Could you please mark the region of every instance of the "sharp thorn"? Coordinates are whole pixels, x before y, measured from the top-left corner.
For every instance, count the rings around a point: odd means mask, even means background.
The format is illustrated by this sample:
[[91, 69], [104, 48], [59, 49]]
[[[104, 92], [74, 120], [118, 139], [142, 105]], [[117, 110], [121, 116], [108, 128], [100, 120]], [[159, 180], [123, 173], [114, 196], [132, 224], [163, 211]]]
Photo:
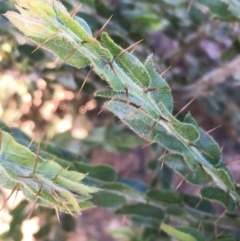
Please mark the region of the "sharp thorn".
[[157, 91], [164, 89], [168, 89], [170, 87], [164, 86], [163, 87], [151, 88], [143, 89], [144, 94], [145, 93]]
[[8, 126], [6, 125], [5, 125], [1, 127], [0, 130], [1, 131], [6, 127]]
[[36, 49], [32, 51], [32, 54], [42, 47], [50, 40], [56, 36], [59, 32], [58, 30], [58, 32], [54, 34], [48, 38], [42, 43], [38, 45]]
[[107, 62], [109, 66], [116, 76], [117, 76], [117, 74], [113, 66], [113, 62]]
[[27, 148], [29, 149], [34, 141], [34, 139], [32, 139], [28, 145]]
[[77, 50], [78, 49], [73, 49], [68, 56], [64, 59], [62, 60], [65, 62], [66, 62], [74, 55]]
[[130, 117], [142, 109], [142, 107], [139, 107], [139, 108], [135, 110], [128, 114], [119, 121], [121, 121], [126, 119]]
[[162, 170], [165, 162], [165, 156], [167, 152], [167, 149], [165, 149], [163, 154], [162, 161], [160, 169]]
[[40, 143], [38, 143], [37, 153], [36, 154], [36, 158], [34, 164], [33, 169], [30, 175], [28, 176], [30, 177], [34, 175], [35, 174], [39, 159], [40, 149]]
[[52, 190], [51, 192], [53, 196], [59, 200], [61, 203], [62, 201], [62, 200], [59, 196], [55, 190]]
[[46, 135], [45, 138], [43, 149], [46, 150], [50, 141], [50, 137], [51, 139], [50, 135]]
[[113, 96], [108, 103], [104, 105], [98, 113], [97, 115], [101, 114], [105, 109], [106, 111], [107, 106], [110, 105], [115, 98]]
[[138, 44], [144, 40], [139, 40], [139, 41], [131, 45], [125, 49], [124, 49], [118, 54], [113, 58], [112, 63], [114, 61], [119, 57], [130, 49], [133, 48]]
[[160, 116], [159, 119], [160, 120], [164, 121], [168, 123], [172, 123], [170, 122], [166, 119], [165, 118]]
[[208, 174], [204, 169], [201, 164], [198, 164], [203, 172], [207, 178], [208, 179], [211, 181], [212, 180], [210, 176]]
[[128, 108], [129, 111], [130, 102], [129, 97], [129, 93], [127, 87], [125, 87], [126, 96], [126, 100]]
[[65, 206], [64, 202], [55, 190], [52, 190], [52, 194], [57, 200], [57, 201], [61, 203], [64, 208]]
[[59, 196], [55, 190], [52, 190], [52, 192], [53, 194], [62, 205], [67, 211], [68, 209], [69, 215], [70, 213], [73, 217], [74, 216], [70, 209], [68, 207], [64, 202]]
[[99, 31], [95, 34], [94, 33], [94, 38], [100, 37], [99, 36], [105, 28], [112, 18], [113, 16], [112, 14], [109, 18]]
[[0, 149], [1, 151], [2, 141], [2, 128], [0, 131]]
[[213, 159], [214, 159], [214, 157], [204, 150], [196, 145], [192, 143], [189, 143], [189, 145], [194, 147], [206, 155]]
[[149, 139], [152, 133], [158, 122], [159, 121], [155, 121], [151, 127], [149, 132], [146, 138], [147, 139]]
[[60, 218], [59, 213], [56, 205], [55, 208], [54, 207], [58, 221], [60, 224]]
[[229, 202], [229, 191], [227, 191], [226, 202], [226, 207], [228, 210]]
[[210, 241], [215, 241], [224, 231], [225, 230], [221, 231], [218, 235], [217, 233]]
[[168, 73], [168, 70], [173, 66], [169, 66], [168, 68], [163, 71], [160, 75], [162, 78], [163, 76], [167, 71]]
[[39, 195], [41, 193], [42, 189], [41, 187], [37, 193], [36, 192], [34, 203], [32, 208], [27, 218], [27, 219], [31, 219], [30, 218], [36, 206]]
[[217, 224], [222, 217], [223, 219], [223, 217], [227, 212], [227, 210], [225, 210], [214, 222], [214, 224]]
[[86, 44], [93, 43], [98, 44], [102, 43], [97, 40], [93, 39], [94, 40], [85, 40], [81, 41], [81, 45]]
[[160, 116], [159, 119], [159, 121], [163, 121], [172, 125], [175, 126], [173, 123], [163, 117]]
[[[205, 228], [204, 223], [201, 219], [201, 221], [199, 225], [199, 229], [201, 226], [201, 231], [204, 235], [205, 233]], [[200, 226], [200, 224], [201, 224], [201, 225]], [[199, 230], [200, 232], [200, 229]]]
[[225, 142], [225, 141], [224, 141], [221, 147], [221, 151], [222, 153], [224, 148]]
[[19, 186], [19, 184], [16, 189], [16, 193], [13, 201], [13, 208], [15, 205], [16, 199], [20, 189]]
[[176, 117], [188, 107], [196, 98], [194, 98], [191, 100], [182, 108], [180, 110], [175, 116]]
[[73, 213], [71, 211], [68, 206], [64, 203], [63, 204], [68, 211], [71, 216], [74, 217]]
[[203, 221], [202, 226], [202, 230], [201, 230], [204, 235], [205, 233], [205, 226]]
[[217, 127], [215, 127], [203, 134], [203, 136], [207, 134], [209, 134], [222, 126], [222, 124], [218, 125]]
[[190, 0], [187, 10], [187, 11], [191, 11], [190, 10], [194, 2], [194, 0]]
[[32, 208], [30, 212], [27, 217], [27, 220], [30, 219], [31, 216], [33, 211], [35, 208], [36, 204], [36, 200], [35, 200]]
[[58, 56], [54, 62], [55, 67], [56, 66], [58, 61], [59, 61], [59, 57]]
[[81, 3], [78, 3], [74, 8], [72, 11], [70, 15], [72, 18], [77, 14], [80, 9], [82, 5]]
[[202, 228], [202, 222], [203, 224], [202, 220], [199, 222], [198, 229], [196, 230], [200, 231], [201, 226]]
[[226, 166], [235, 164], [240, 162], [240, 160], [236, 160], [238, 161], [234, 161], [222, 164], [217, 166], [217, 168]]
[[79, 95], [80, 94], [88, 79], [93, 70], [93, 65], [88, 72], [88, 73], [85, 78], [81, 87], [77, 95]]
[[162, 160], [160, 170], [162, 170], [164, 165], [164, 158], [163, 161]]
[[58, 177], [63, 169], [64, 168], [61, 168], [56, 175], [52, 178], [50, 179], [53, 181]]
[[131, 52], [130, 50], [130, 54], [133, 54], [137, 47], [137, 45], [134, 47], [133, 48]]
[[17, 190], [18, 186], [18, 184], [16, 184], [9, 195], [4, 202], [2, 207], [1, 207], [0, 211], [2, 211], [6, 205], [8, 201], [16, 190]]
[[152, 142], [144, 144], [141, 148], [142, 149], [144, 149], [149, 146], [155, 143], [157, 141], [152, 141]]
[[204, 200], [201, 198], [200, 200], [194, 208], [196, 209], [202, 202]]
[[[4, 126], [0, 128], [0, 149], [1, 151], [2, 141], [2, 132], [5, 127], [7, 127], [7, 125], [4, 125]], [[11, 135], [13, 134], [11, 133], [10, 133]]]
[[179, 183], [175, 189], [175, 190], [180, 189], [178, 188], [182, 185], [183, 181], [185, 181], [190, 173], [191, 171], [190, 169], [187, 173]]
[[69, 169], [71, 165], [70, 165], [66, 167], [65, 170], [68, 170]]

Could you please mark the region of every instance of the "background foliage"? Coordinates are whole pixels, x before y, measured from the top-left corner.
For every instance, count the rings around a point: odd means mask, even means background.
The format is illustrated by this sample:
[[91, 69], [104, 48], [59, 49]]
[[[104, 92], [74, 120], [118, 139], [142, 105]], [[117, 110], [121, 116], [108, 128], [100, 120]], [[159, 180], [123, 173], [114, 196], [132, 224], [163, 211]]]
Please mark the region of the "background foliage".
[[[178, 192], [174, 191], [181, 180], [158, 160], [165, 150], [153, 145], [147, 149], [140, 149], [145, 142], [137, 137], [108, 112], [104, 111], [98, 116], [103, 101], [92, 96], [96, 90], [105, 89], [106, 84], [92, 74], [80, 95], [78, 92], [89, 69], [78, 70], [55, 61], [52, 55], [40, 49], [32, 54], [35, 46], [24, 38], [5, 18], [0, 17], [1, 32], [0, 43], [1, 77], [1, 113], [2, 125], [14, 126], [8, 130], [22, 144], [27, 145], [33, 139], [42, 141], [42, 150], [58, 156], [61, 164], [67, 167], [71, 160], [71, 169], [89, 173], [86, 183], [100, 183], [104, 190], [93, 197], [97, 206], [114, 208], [116, 214], [131, 217], [131, 226], [129, 221], [118, 221], [118, 225], [123, 222], [126, 226], [110, 232], [112, 237], [119, 240], [170, 240], [169, 233], [181, 240], [193, 240], [186, 234], [192, 234], [196, 240], [204, 240], [203, 233], [207, 240], [239, 240], [238, 210], [224, 217], [220, 216], [224, 209], [215, 203], [200, 200], [198, 187], [182, 184]], [[143, 62], [147, 55], [153, 52], [156, 67], [160, 73], [171, 65], [171, 69], [164, 75], [173, 91], [175, 103], [175, 114], [192, 98], [196, 98], [193, 104], [188, 108], [203, 128], [208, 131], [222, 123], [221, 128], [211, 133], [223, 148], [223, 160], [230, 163], [238, 160], [239, 140], [239, 67], [239, 3], [235, 1], [206, 1], [202, 0], [190, 1], [179, 0], [147, 1], [123, 1], [82, 1], [83, 5], [81, 10], [78, 14], [88, 22], [95, 33], [113, 13], [113, 17], [106, 30], [119, 45], [126, 47], [143, 37], [144, 41], [134, 52]], [[32, 217], [41, 215], [40, 222], [41, 228], [34, 236], [39, 240], [68, 240], [70, 233], [78, 230], [79, 223], [88, 227], [88, 221], [93, 221], [93, 226], [97, 226], [98, 218], [90, 212], [87, 221], [80, 221], [66, 215], [61, 216], [61, 225], [56, 221], [54, 212], [40, 208], [33, 213]], [[9, 231], [2, 235], [2, 240], [21, 240], [21, 225], [27, 216], [28, 205], [24, 200], [10, 212], [13, 217]], [[14, 1], [1, 1], [0, 6], [1, 14], [14, 7]], [[95, 231], [95, 234], [81, 234], [102, 241], [104, 234]], [[237, 162], [228, 167], [233, 169], [234, 179], [237, 183]], [[78, 1], [65, 1], [66, 6], [71, 10]], [[166, 213], [164, 221], [172, 226], [161, 225], [163, 232], [159, 232], [160, 223]], [[170, 229], [179, 225], [184, 226], [189, 225], [199, 231], [182, 227], [175, 230]], [[186, 111], [179, 115], [180, 120], [185, 115]], [[36, 151], [36, 143], [30, 147]], [[145, 205], [146, 198], [151, 200]], [[69, 225], [70, 221], [76, 225]], [[115, 167], [107, 166], [102, 163]]]

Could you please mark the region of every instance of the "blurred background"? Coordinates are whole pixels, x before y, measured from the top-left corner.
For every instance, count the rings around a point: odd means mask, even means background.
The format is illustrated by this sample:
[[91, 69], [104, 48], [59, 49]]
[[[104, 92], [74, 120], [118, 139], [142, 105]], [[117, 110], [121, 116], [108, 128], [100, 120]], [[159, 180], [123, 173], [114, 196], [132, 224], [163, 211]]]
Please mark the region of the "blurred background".
[[[98, 31], [112, 14], [112, 19], [105, 29], [116, 42], [124, 48], [139, 40], [144, 39], [133, 52], [142, 62], [153, 52], [156, 67], [160, 74], [169, 69], [164, 75], [172, 90], [175, 102], [174, 113], [178, 113], [189, 101], [194, 100], [187, 108], [178, 115], [180, 121], [189, 110], [199, 124], [207, 131], [220, 126], [211, 133], [222, 148], [224, 162], [240, 161], [240, 27], [238, 18], [224, 1], [188, 0], [81, 0], [82, 6], [77, 15], [86, 20], [94, 33]], [[122, 124], [109, 112], [103, 111], [98, 115], [104, 102], [94, 97], [94, 91], [108, 88], [105, 83], [92, 72], [81, 93], [78, 92], [90, 68], [75, 69], [60, 62], [50, 53], [41, 49], [32, 53], [36, 46], [29, 41], [10, 24], [4, 16], [0, 15], [0, 119], [8, 126], [27, 134], [30, 139], [63, 147], [74, 156], [80, 156], [90, 165], [105, 164], [115, 168], [118, 179], [131, 184], [137, 189], [145, 191], [151, 185], [176, 186], [182, 178], [171, 174], [168, 168], [164, 168], [165, 176], [156, 165], [156, 161], [163, 152], [161, 148], [153, 145], [147, 148], [141, 148], [145, 143]], [[87, 211], [75, 218], [62, 214], [60, 224], [54, 212], [40, 207], [34, 211], [32, 219], [26, 221], [26, 210], [30, 210], [29, 204], [19, 195], [13, 207], [11, 199], [0, 214], [0, 240], [28, 241], [35, 240], [66, 240], [70, 241], [101, 240], [143, 240], [140, 234], [141, 228], [132, 228], [130, 218], [124, 215], [116, 216], [113, 209], [97, 208]], [[15, 10], [15, 0], [0, 0], [0, 13], [2, 14], [9, 10]], [[178, 191], [197, 194], [197, 189], [183, 182]], [[240, 181], [238, 165], [228, 165], [236, 182]], [[76, 0], [62, 1], [69, 11], [80, 2]], [[0, 196], [3, 203], [7, 196], [7, 191], [1, 189]]]

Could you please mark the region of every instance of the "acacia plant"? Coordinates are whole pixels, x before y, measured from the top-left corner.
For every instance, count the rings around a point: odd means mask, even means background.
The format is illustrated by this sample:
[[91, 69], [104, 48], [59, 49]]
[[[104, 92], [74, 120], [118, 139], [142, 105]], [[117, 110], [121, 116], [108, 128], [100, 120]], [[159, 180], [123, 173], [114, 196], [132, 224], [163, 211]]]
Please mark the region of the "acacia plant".
[[[197, 185], [204, 185], [200, 192], [201, 196], [195, 204], [200, 203], [202, 199], [217, 201], [223, 205], [228, 215], [221, 223], [216, 216], [207, 213], [200, 209], [195, 209], [187, 204], [187, 197], [171, 191], [159, 190], [150, 190], [143, 196], [125, 186], [115, 182], [89, 182], [99, 186], [104, 190], [99, 192], [103, 200], [111, 195], [116, 195], [117, 203], [124, 205], [115, 212], [119, 214], [130, 214], [136, 223], [142, 223], [151, 228], [161, 228], [165, 233], [182, 240], [205, 240], [204, 235], [194, 229], [185, 227], [175, 228], [168, 225], [168, 215], [178, 216], [177, 220], [186, 220], [195, 227], [202, 222], [215, 226], [216, 222], [220, 222], [219, 227], [226, 231], [225, 236], [238, 226], [234, 221], [237, 216], [236, 211], [240, 203], [240, 185], [234, 182], [230, 173], [223, 162], [220, 148], [211, 136], [201, 128], [190, 114], [186, 115], [182, 123], [173, 115], [173, 100], [169, 86], [163, 78], [156, 71], [151, 54], [143, 64], [130, 52], [138, 43], [134, 44], [124, 50], [114, 42], [106, 32], [101, 31], [94, 36], [88, 24], [82, 19], [75, 15], [76, 11], [70, 14], [60, 2], [51, 0], [17, 0], [17, 9], [19, 13], [10, 11], [4, 15], [29, 39], [37, 44], [37, 49], [43, 48], [53, 53], [64, 62], [77, 68], [90, 67], [90, 71], [93, 71], [109, 84], [110, 90], [96, 92], [97, 97], [109, 99], [103, 108], [107, 109], [112, 112], [124, 123], [138, 135], [150, 143], [158, 144], [167, 150], [168, 154], [162, 156], [160, 160], [184, 177], [190, 183]], [[1, 174], [5, 176], [1, 180], [1, 186], [14, 190], [21, 190], [28, 199], [46, 207], [55, 208], [60, 211], [75, 214], [93, 205], [87, 200], [92, 196], [88, 195], [99, 190], [94, 187], [90, 187], [78, 182], [86, 176], [75, 171], [69, 171], [63, 168], [53, 160], [45, 159], [40, 150], [35, 154], [28, 149], [15, 142], [7, 132], [1, 131]], [[76, 165], [73, 169], [81, 172], [81, 167], [77, 170]], [[225, 222], [230, 222], [230, 228]], [[145, 208], [148, 214], [143, 213]], [[236, 232], [236, 237], [240, 236]]]

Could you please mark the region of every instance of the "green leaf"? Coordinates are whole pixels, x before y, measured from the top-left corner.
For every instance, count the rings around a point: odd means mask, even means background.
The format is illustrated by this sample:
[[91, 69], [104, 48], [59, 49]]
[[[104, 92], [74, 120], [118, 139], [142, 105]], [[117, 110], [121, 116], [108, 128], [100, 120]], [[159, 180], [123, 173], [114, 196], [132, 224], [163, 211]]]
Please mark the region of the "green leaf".
[[[43, 12], [46, 14], [42, 15], [45, 17], [50, 16], [54, 18], [56, 17], [56, 15], [54, 11], [50, 6], [45, 3], [38, 1], [40, 2], [33, 2], [32, 0], [31, 4], [25, 5], [26, 8], [26, 6], [29, 7], [32, 11], [36, 11], [34, 12], [41, 14], [41, 12]], [[21, 1], [22, 4], [25, 1]]]
[[238, 241], [236, 239], [232, 237], [230, 237], [226, 238], [216, 239], [216, 241]]
[[116, 181], [117, 177], [117, 174], [115, 170], [111, 167], [103, 164], [99, 165], [93, 165], [87, 164], [83, 162], [75, 162], [74, 164], [77, 170], [83, 172], [81, 173], [86, 173], [91, 177], [104, 181], [111, 182]]
[[126, 95], [126, 91], [97, 91], [95, 94], [95, 96], [105, 98], [109, 98], [109, 99], [113, 98], [118, 100], [129, 101], [129, 103], [135, 104], [136, 106], [140, 105], [144, 105], [143, 106], [147, 104], [144, 100], [140, 98], [140, 96], [130, 94]]
[[124, 195], [139, 196], [140, 192], [138, 192], [138, 190], [133, 188], [129, 185], [124, 184], [126, 183], [116, 182], [112, 182], [110, 183], [106, 183], [101, 187], [103, 188], [108, 190], [108, 189], [116, 191], [122, 193]]
[[188, 227], [176, 227], [177, 230], [178, 228], [178, 230], [189, 234], [193, 236], [196, 240], [197, 241], [204, 241], [206, 240], [204, 236], [201, 232], [194, 228]]
[[206, 187], [201, 189], [200, 193], [202, 197], [210, 200], [215, 201], [221, 204], [231, 213], [233, 213], [235, 209], [235, 203], [231, 196], [227, 193], [221, 189], [214, 187]]
[[89, 26], [85, 20], [77, 16], [75, 16], [74, 19], [75, 20], [79, 23], [86, 32], [91, 36], [93, 35], [92, 32], [92, 31]]
[[109, 232], [113, 238], [119, 240], [117, 239], [130, 238], [135, 236], [135, 233], [133, 229], [129, 227], [126, 227], [122, 226], [124, 227], [119, 227], [115, 229], [111, 229]]
[[132, 204], [124, 205], [124, 206], [116, 210], [115, 214], [124, 214], [140, 216], [146, 218], [152, 218], [157, 220], [161, 220], [164, 218], [164, 214], [163, 210], [158, 207], [157, 207], [142, 203], [134, 203]]
[[223, 167], [218, 168], [208, 167], [209, 171], [208, 172], [214, 177], [215, 183], [217, 186], [229, 191], [235, 191], [235, 185], [234, 185], [232, 177], [227, 168], [223, 166]]
[[231, 0], [228, 2], [229, 6], [228, 8], [230, 12], [234, 14], [239, 20], [240, 18], [240, 2], [237, 0]]
[[211, 181], [211, 176], [210, 176], [199, 166], [198, 165], [194, 171], [189, 168], [186, 163], [182, 156], [175, 154], [171, 154], [164, 156], [163, 159], [165, 164], [177, 172], [187, 180], [185, 181], [187, 181], [193, 184], [200, 185], [208, 183]]
[[195, 0], [199, 3], [204, 5], [208, 7], [211, 12], [213, 13], [214, 17], [219, 18], [225, 20], [234, 20], [234, 17], [228, 9], [228, 4], [222, 1], [218, 0], [210, 0], [212, 1], [206, 0]]
[[160, 225], [161, 220], [158, 220], [154, 218], [140, 216], [136, 215], [132, 215], [131, 217], [132, 223], [133, 221], [133, 226], [137, 227], [136, 228], [141, 227], [152, 228], [150, 229], [158, 230]]
[[93, 194], [93, 198], [92, 200], [96, 205], [100, 207], [111, 208], [116, 208], [120, 206], [121, 205], [126, 202], [126, 200], [123, 196], [116, 193], [112, 192], [108, 190], [102, 190], [97, 193]]
[[[63, 35], [58, 35], [53, 39], [49, 39], [42, 47], [48, 50], [50, 49], [51, 52], [55, 54], [63, 61], [65, 61], [68, 57], [67, 61], [69, 65], [79, 68], [85, 67], [89, 65], [90, 61], [86, 58], [84, 54], [74, 48], [75, 43], [71, 40], [70, 40]], [[30, 38], [35, 42], [41, 45], [45, 42], [39, 38], [34, 37]], [[70, 53], [74, 53], [71, 56]]]
[[182, 194], [185, 205], [187, 205], [195, 209], [199, 210], [203, 212], [210, 213], [214, 213], [214, 211], [213, 206], [211, 202], [207, 200], [205, 200], [197, 196], [190, 195], [186, 194]]
[[109, 64], [104, 60], [92, 59], [92, 63], [94, 64], [94, 70], [101, 78], [109, 83], [112, 89], [116, 91], [120, 91], [124, 89], [124, 83], [122, 79], [114, 73]]
[[[102, 40], [105, 47], [109, 49], [113, 56], [118, 56], [115, 60], [124, 71], [122, 74], [123, 75], [127, 74], [128, 77], [131, 77], [129, 78], [124, 78], [126, 87], [128, 88], [128, 84], [129, 85], [133, 84], [129, 81], [132, 81], [137, 84], [143, 88], [147, 88], [149, 86], [150, 82], [150, 78], [147, 72], [145, 71], [144, 66], [138, 59], [131, 54], [124, 52], [123, 54], [119, 55], [123, 50], [121, 47], [114, 43], [112, 39], [109, 37], [107, 33], [103, 33], [101, 37]], [[114, 64], [113, 67], [114, 69]]]
[[193, 124], [199, 131], [200, 132], [200, 136], [198, 140], [196, 142], [195, 140], [195, 145], [203, 150], [202, 153], [202, 154], [206, 160], [207, 159], [212, 165], [217, 165], [221, 160], [221, 151], [219, 146], [212, 137], [208, 134], [201, 128], [200, 128], [196, 122], [190, 114], [189, 114], [185, 117], [184, 121], [188, 123]]
[[170, 117], [169, 119], [170, 121], [174, 127], [177, 133], [178, 133], [185, 139], [191, 142], [192, 142], [196, 141], [199, 137], [199, 133], [197, 129], [191, 124], [183, 123], [177, 120], [175, 117], [171, 116]]
[[131, 187], [132, 190], [142, 193], [145, 193], [148, 188], [148, 186], [143, 182], [139, 180], [133, 179], [132, 179], [123, 178], [118, 181], [120, 182], [126, 186], [129, 187]]
[[45, 26], [44, 21], [43, 22], [35, 20], [34, 18], [30, 18], [30, 19], [24, 16], [14, 12], [10, 13], [11, 12], [7, 12], [4, 16], [5, 16], [22, 32], [26, 35], [30, 37], [33, 37], [41, 39], [46, 39], [55, 34], [55, 32], [51, 29], [50, 28]]
[[186, 213], [184, 209], [183, 209], [181, 205], [177, 204], [169, 204], [166, 209], [166, 213], [169, 215], [183, 217], [185, 214], [186, 216]]
[[102, 48], [101, 44], [89, 34], [89, 31], [86, 31], [86, 26], [82, 27], [83, 26], [79, 24], [79, 21], [75, 21], [70, 15], [58, 9], [57, 16], [59, 19], [64, 25], [66, 27], [67, 31], [75, 33], [75, 37], [76, 35], [78, 37], [74, 39], [81, 44], [81, 42], [84, 42], [83, 47], [85, 47], [89, 52], [90, 50], [89, 57], [93, 54], [98, 58], [102, 59], [107, 62], [112, 60], [112, 56], [108, 50], [104, 48]]
[[149, 190], [146, 195], [151, 199], [156, 201], [165, 203], [174, 204], [179, 204], [183, 201], [182, 200], [181, 194], [172, 191], [166, 190]]
[[181, 231], [166, 224], [162, 223], [160, 227], [161, 229], [169, 235], [175, 238], [180, 241], [198, 241], [195, 237], [190, 234], [187, 233], [189, 232]]
[[154, 66], [153, 59], [153, 55], [150, 55], [147, 59], [145, 63], [145, 67], [150, 77], [150, 85], [147, 87], [150, 89], [158, 89], [150, 92], [151, 97], [154, 99], [157, 105], [162, 104], [163, 104], [170, 113], [172, 113], [173, 109], [173, 100], [170, 88], [169, 87], [165, 80], [158, 74]]

